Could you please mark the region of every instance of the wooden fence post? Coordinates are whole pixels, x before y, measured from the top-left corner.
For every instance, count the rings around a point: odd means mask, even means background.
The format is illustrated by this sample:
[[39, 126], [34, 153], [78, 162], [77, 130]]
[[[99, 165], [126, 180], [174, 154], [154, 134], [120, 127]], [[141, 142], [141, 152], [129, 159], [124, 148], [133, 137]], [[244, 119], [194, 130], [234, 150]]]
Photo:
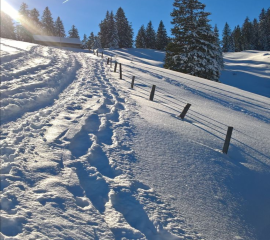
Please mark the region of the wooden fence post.
[[132, 90], [134, 86], [135, 77], [135, 76], [132, 77], [131, 88]]
[[110, 60], [108, 56], [107, 63], [108, 66]]
[[188, 103], [185, 107], [181, 114], [178, 116], [182, 119], [184, 119], [185, 116], [189, 109], [191, 105], [191, 104]]
[[102, 53], [102, 59], [103, 57], [103, 51]]
[[155, 92], [156, 85], [153, 85], [152, 88], [150, 95], [150, 96], [149, 100], [152, 101], [153, 101]]
[[116, 72], [117, 66], [117, 62], [115, 62], [115, 65], [114, 72]]
[[227, 133], [225, 141], [223, 148], [223, 153], [227, 154], [228, 152], [229, 147], [232, 134], [233, 130], [233, 127], [228, 127]]
[[110, 69], [112, 66], [112, 58], [111, 56], [110, 63]]
[[119, 63], [120, 71], [120, 79], [122, 79], [122, 65], [123, 64]]

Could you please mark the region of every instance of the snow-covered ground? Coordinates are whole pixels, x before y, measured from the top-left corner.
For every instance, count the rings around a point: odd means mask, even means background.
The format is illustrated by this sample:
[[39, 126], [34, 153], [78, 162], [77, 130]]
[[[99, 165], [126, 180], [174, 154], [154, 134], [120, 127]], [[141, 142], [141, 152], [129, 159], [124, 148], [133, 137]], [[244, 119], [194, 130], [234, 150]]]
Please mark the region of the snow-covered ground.
[[[223, 84], [213, 82], [160, 68], [162, 60], [161, 53], [139, 50], [139, 54], [126, 50], [105, 52], [123, 65], [123, 79], [119, 80], [119, 67], [114, 74], [114, 67], [106, 64], [106, 55], [103, 59], [88, 53], [40, 46], [33, 44], [1, 39], [1, 192], [1, 239], [139, 239], [156, 240], [187, 239], [226, 240], [230, 239], [267, 240], [270, 234], [270, 146], [270, 99]], [[221, 153], [228, 125], [235, 127], [228, 155]], [[193, 104], [183, 121], [177, 117], [187, 103]], [[148, 101], [152, 84], [157, 85], [154, 101]], [[136, 76], [134, 89], [129, 88], [132, 76]]]
[[247, 91], [265, 96], [270, 98], [270, 53], [266, 51], [259, 51], [252, 50], [235, 53], [224, 53], [225, 68], [221, 75], [220, 81], [225, 84], [233, 86]]

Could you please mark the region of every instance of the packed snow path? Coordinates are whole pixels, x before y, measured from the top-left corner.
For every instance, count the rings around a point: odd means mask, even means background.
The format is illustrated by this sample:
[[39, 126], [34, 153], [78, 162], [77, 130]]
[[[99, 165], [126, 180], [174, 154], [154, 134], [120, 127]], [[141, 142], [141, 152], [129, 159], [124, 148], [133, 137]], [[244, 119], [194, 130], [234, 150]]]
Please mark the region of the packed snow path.
[[[189, 239], [226, 240], [231, 239], [268, 240], [270, 225], [269, 215], [270, 181], [270, 155], [269, 151], [270, 133], [270, 102], [268, 98], [217, 83], [151, 66], [160, 63], [159, 52], [151, 59], [151, 50], [145, 52], [150, 59], [145, 61], [143, 50], [132, 50], [136, 54], [141, 51], [141, 55], [134, 58], [127, 49], [123, 58], [114, 50], [104, 53], [123, 64], [123, 80], [119, 80], [119, 72], [115, 73], [106, 63], [106, 58], [102, 59], [89, 53], [72, 51], [1, 39], [1, 68], [2, 80], [1, 89], [1, 239], [127, 239], [164, 240]], [[228, 156], [221, 152], [227, 128], [230, 124], [235, 128]], [[177, 117], [187, 102], [193, 104], [184, 121]], [[148, 101], [152, 83], [157, 85], [154, 101]], [[131, 76], [136, 76], [134, 90], [130, 89]]]
[[[78, 53], [34, 45], [28, 50], [19, 49], [12, 55], [7, 55], [2, 58], [3, 84], [1, 88], [3, 106], [2, 104], [1, 163], [2, 168], [1, 175], [1, 236], [5, 239], [145, 239], [153, 240], [161, 239], [200, 239], [199, 235], [190, 230], [169, 205], [164, 203], [154, 191], [139, 181], [133, 180], [128, 162], [133, 154], [128, 142], [124, 141], [131, 131], [129, 123], [124, 120], [129, 109], [125, 99], [120, 94], [115, 87], [108, 68], [103, 60], [88, 54]], [[6, 47], [15, 49], [16, 42], [3, 43]]]

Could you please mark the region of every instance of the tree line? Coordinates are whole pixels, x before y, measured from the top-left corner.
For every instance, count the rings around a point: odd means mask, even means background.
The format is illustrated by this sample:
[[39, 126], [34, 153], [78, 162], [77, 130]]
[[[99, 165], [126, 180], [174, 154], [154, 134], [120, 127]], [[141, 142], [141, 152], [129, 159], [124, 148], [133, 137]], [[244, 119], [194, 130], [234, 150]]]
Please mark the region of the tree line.
[[[53, 36], [66, 37], [65, 29], [62, 21], [58, 15], [57, 19], [54, 21], [50, 10], [47, 6], [44, 10], [41, 17], [39, 12], [36, 8], [29, 10], [27, 3], [22, 3], [19, 10], [19, 22], [15, 27], [11, 17], [2, 11], [1, 12], [1, 37], [13, 39], [22, 41], [33, 42], [33, 35], [40, 35]], [[79, 38], [78, 29], [73, 25], [68, 32], [68, 38]]]
[[238, 24], [232, 32], [230, 27], [227, 22], [223, 30], [222, 39], [222, 48], [223, 52], [238, 52], [246, 50], [257, 50], [270, 51], [270, 7], [268, 10], [262, 9], [262, 10], [259, 16], [259, 20], [255, 18], [252, 22], [247, 16], [241, 28]]

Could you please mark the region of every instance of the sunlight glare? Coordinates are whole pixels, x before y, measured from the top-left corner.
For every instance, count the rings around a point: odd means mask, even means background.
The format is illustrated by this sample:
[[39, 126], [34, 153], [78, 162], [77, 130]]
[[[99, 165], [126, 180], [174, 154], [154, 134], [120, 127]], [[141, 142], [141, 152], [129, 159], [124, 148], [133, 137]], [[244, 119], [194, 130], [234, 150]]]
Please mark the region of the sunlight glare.
[[4, 0], [1, 0], [1, 11], [2, 11], [9, 15], [12, 19], [17, 20], [18, 20], [19, 16], [18, 11], [16, 10], [11, 6]]

